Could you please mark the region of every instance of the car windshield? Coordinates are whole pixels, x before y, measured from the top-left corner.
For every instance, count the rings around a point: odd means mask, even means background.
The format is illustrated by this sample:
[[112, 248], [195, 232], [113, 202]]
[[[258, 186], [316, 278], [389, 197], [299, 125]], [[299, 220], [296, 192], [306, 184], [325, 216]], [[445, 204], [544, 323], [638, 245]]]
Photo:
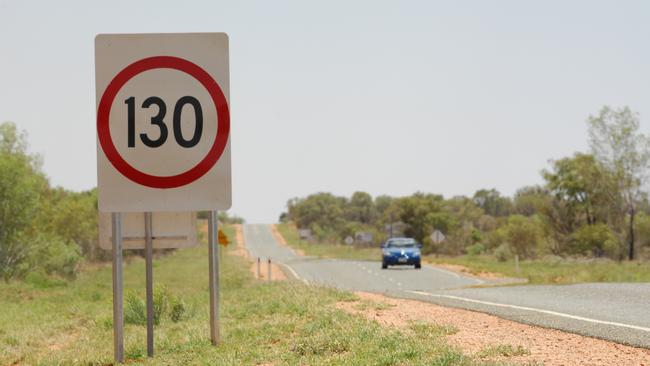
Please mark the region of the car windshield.
[[393, 248], [411, 248], [416, 246], [417, 244], [415, 240], [413, 239], [405, 238], [401, 238], [399, 239], [391, 239], [387, 242], [386, 247]]

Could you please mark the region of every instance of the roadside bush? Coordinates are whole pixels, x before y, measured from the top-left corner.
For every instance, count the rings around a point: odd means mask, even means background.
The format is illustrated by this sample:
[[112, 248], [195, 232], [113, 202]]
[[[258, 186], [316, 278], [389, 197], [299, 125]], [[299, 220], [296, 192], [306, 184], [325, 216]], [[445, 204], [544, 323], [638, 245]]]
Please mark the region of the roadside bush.
[[155, 286], [153, 293], [153, 300], [154, 324], [158, 325], [161, 319], [167, 311], [169, 295], [169, 292], [165, 286]]
[[28, 268], [27, 263], [31, 252], [32, 238], [34, 230], [34, 217], [38, 215], [42, 191], [47, 184], [46, 180], [40, 169], [38, 156], [27, 154], [26, 149], [27, 143], [25, 134], [18, 131], [15, 124], [8, 122], [0, 124], [0, 203], [0, 266], [0, 276], [7, 281], [12, 277], [24, 275]]
[[[636, 235], [639, 258], [646, 260], [650, 259], [650, 216], [644, 212], [640, 212], [635, 219]], [[616, 256], [611, 258], [617, 258]]]
[[440, 252], [445, 253], [443, 254], [460, 255], [469, 246], [474, 244], [473, 238], [475, 230], [471, 223], [464, 223], [466, 224], [457, 229], [447, 237], [447, 238], [444, 242], [440, 244]]
[[[178, 322], [189, 317], [190, 313], [185, 303], [181, 298], [170, 293], [168, 289], [164, 286], [155, 286], [153, 293], [153, 320], [155, 325], [159, 325], [162, 319], [167, 315], [174, 322]], [[127, 324], [142, 325], [146, 325], [146, 306], [145, 299], [141, 297], [134, 291], [129, 291], [126, 296], [124, 313], [125, 315], [125, 321]]]
[[146, 306], [144, 300], [138, 296], [136, 292], [132, 291], [128, 291], [126, 295], [125, 301], [124, 312], [124, 320], [126, 324], [141, 325], [146, 325]]
[[519, 215], [513, 215], [508, 218], [507, 224], [503, 227], [499, 229], [503, 231], [504, 236], [508, 244], [510, 244], [512, 250], [522, 258], [529, 258], [534, 257], [541, 242], [543, 234], [542, 225], [536, 218], [530, 218]]
[[6, 281], [16, 277], [21, 278], [32, 272], [39, 272], [30, 278], [53, 275], [69, 278], [74, 278], [84, 254], [88, 258], [98, 258], [106, 255], [95, 250], [97, 239], [97, 219], [96, 192], [92, 190], [87, 192], [73, 192], [60, 188], [52, 188], [42, 170], [42, 159], [38, 154], [29, 154], [26, 133], [19, 131], [13, 122], [0, 123], [0, 203], [0, 276]]
[[63, 287], [67, 286], [67, 282], [61, 279], [51, 278], [40, 269], [29, 272], [25, 277], [24, 281], [29, 284], [36, 288], [41, 288], [41, 289], [57, 287]]
[[484, 235], [484, 241], [482, 242], [486, 247], [486, 249], [491, 250], [495, 250], [502, 244], [507, 241], [506, 239], [505, 230], [501, 229], [501, 227], [499, 227], [489, 232]]
[[591, 254], [596, 257], [600, 257], [609, 252], [620, 247], [620, 243], [615, 235], [606, 224], [596, 224], [594, 225], [584, 225], [571, 234], [569, 244], [567, 248], [568, 254], [576, 254], [587, 255]]
[[495, 258], [500, 262], [504, 262], [513, 257], [513, 254], [511, 250], [509, 245], [507, 243], [503, 243], [496, 248], [493, 254], [494, 254]]
[[182, 320], [186, 317], [186, 306], [183, 300], [178, 297], [173, 297], [170, 302], [170, 319], [174, 322], [178, 322]]
[[31, 268], [41, 268], [49, 275], [58, 275], [70, 279], [75, 278], [82, 260], [81, 251], [78, 245], [73, 242], [66, 241], [61, 238], [44, 236], [37, 239], [37, 243], [35, 249], [30, 257]]
[[484, 245], [480, 243], [476, 243], [472, 245], [471, 245], [466, 248], [467, 254], [471, 256], [476, 256], [484, 253], [486, 249]]

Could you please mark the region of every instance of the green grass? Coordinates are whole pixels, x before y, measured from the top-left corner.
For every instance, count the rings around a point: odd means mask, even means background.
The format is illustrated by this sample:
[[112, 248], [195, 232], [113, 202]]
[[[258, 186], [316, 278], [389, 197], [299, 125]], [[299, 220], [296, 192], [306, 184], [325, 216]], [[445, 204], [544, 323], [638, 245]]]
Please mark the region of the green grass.
[[306, 255], [321, 258], [335, 258], [361, 260], [381, 260], [381, 251], [379, 247], [359, 247], [347, 245], [328, 243], [310, 243], [304, 240], [300, 240], [298, 232], [293, 224], [277, 224], [278, 230], [286, 240], [288, 245], [293, 248], [303, 251]]
[[530, 351], [521, 345], [515, 346], [508, 344], [501, 344], [499, 345], [494, 345], [486, 347], [476, 354], [477, 357], [482, 358], [505, 357], [522, 356], [529, 355]]
[[465, 256], [455, 257], [442, 257], [426, 256], [426, 260], [433, 263], [445, 263], [462, 265], [470, 269], [473, 273], [488, 272], [498, 273], [510, 277], [527, 278], [531, 284], [565, 284], [591, 282], [650, 282], [650, 266], [642, 262], [617, 262], [608, 260], [566, 259], [558, 258], [520, 261], [520, 272], [516, 271], [514, 260], [499, 262], [492, 256], [487, 255], [475, 256]]
[[[195, 248], [180, 250], [154, 261], [154, 282], [164, 287], [175, 300], [184, 302], [184, 315], [172, 320], [171, 302], [155, 331], [156, 358], [146, 359], [146, 329], [143, 325], [125, 324], [125, 353], [129, 364], [203, 365], [207, 364], [230, 365], [283, 364], [298, 365], [472, 365], [478, 363], [444, 342], [444, 335], [454, 331], [425, 324], [402, 330], [383, 327], [358, 315], [351, 315], [334, 307], [335, 302], [355, 300], [354, 295], [328, 288], [307, 286], [297, 281], [267, 283], [254, 280], [243, 258], [224, 255], [222, 263], [222, 344], [215, 348], [209, 342], [208, 309], [207, 246], [203, 244]], [[47, 365], [104, 365], [112, 363], [112, 306], [110, 265], [97, 265], [83, 271], [76, 281], [62, 285], [44, 286], [20, 282], [0, 283], [0, 364]], [[143, 297], [145, 272], [143, 259], [131, 258], [124, 268], [125, 289]]]

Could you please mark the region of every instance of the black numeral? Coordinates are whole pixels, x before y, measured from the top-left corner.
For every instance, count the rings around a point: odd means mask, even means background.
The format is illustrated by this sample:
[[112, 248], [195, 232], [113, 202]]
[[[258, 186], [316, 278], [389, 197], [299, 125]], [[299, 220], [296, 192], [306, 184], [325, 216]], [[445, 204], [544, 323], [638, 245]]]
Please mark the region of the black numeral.
[[154, 148], [158, 147], [164, 144], [167, 138], [168, 134], [167, 126], [164, 124], [163, 119], [166, 113], [166, 106], [163, 100], [158, 97], [153, 96], [148, 98], [143, 102], [142, 107], [145, 108], [149, 108], [152, 104], [156, 104], [158, 107], [158, 114], [154, 117], [151, 118], [151, 124], [159, 127], [160, 133], [158, 139], [154, 140], [150, 139], [148, 135], [144, 133], [140, 133], [140, 137], [143, 143], [148, 146]]
[[[185, 148], [190, 148], [195, 146], [199, 143], [202, 136], [203, 126], [203, 116], [200, 102], [195, 98], [191, 96], [184, 96], [177, 101], [174, 108], [173, 119], [173, 131], [176, 142], [181, 146]], [[159, 97], [153, 96], [146, 99], [142, 104], [142, 108], [148, 108], [155, 104], [158, 108], [158, 113], [151, 118], [151, 124], [159, 127], [159, 135], [155, 140], [145, 133], [140, 133], [140, 139], [147, 147], [156, 148], [162, 146], [166, 141], [168, 137], [168, 130], [167, 126], [164, 122], [164, 118], [167, 110], [165, 102]], [[127, 107], [127, 145], [130, 149], [135, 147], [135, 97], [130, 97], [125, 100]], [[182, 133], [182, 114], [184, 106], [188, 104], [191, 105], [194, 111], [195, 119], [195, 125], [194, 132], [191, 139], [186, 140]]]
[[[202, 110], [199, 102], [196, 98], [189, 96], [181, 97], [176, 104], [174, 109], [173, 122], [174, 135], [177, 142], [180, 146], [187, 148], [195, 146], [200, 140], [202, 134], [203, 122]], [[182, 134], [181, 125], [181, 116], [183, 108], [187, 104], [191, 104], [195, 113], [195, 127], [193, 137], [189, 140], [185, 140]]]
[[125, 100], [128, 107], [127, 113], [128, 127], [128, 147], [135, 147], [135, 104], [134, 106], [135, 98], [131, 97]]

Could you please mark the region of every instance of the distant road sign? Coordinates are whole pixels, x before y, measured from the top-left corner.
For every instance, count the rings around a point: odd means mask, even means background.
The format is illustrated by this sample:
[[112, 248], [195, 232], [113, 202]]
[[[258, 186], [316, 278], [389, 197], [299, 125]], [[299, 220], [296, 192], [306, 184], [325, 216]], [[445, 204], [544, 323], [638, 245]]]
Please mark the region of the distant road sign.
[[[152, 226], [153, 248], [159, 249], [168, 248], [181, 248], [194, 246], [198, 243], [197, 232], [196, 214], [193, 212], [156, 212], [152, 214]], [[126, 213], [122, 215], [122, 225], [123, 249], [145, 249], [145, 238], [144, 213]], [[101, 248], [109, 250], [112, 248], [111, 227], [111, 213], [99, 213], [99, 244]]]
[[192, 34], [145, 34], [99, 35], [95, 39], [96, 65], [98, 187], [99, 210], [103, 212], [190, 211], [228, 209], [231, 203], [230, 119], [229, 108], [229, 55], [227, 34], [222, 33], [196, 33]]
[[347, 236], [344, 240], [345, 243], [349, 245], [352, 245], [354, 242], [354, 238], [351, 236]]
[[312, 238], [312, 234], [310, 229], [298, 229], [299, 237], [301, 240], [309, 240]]
[[445, 235], [440, 231], [439, 230], [435, 230], [430, 236], [431, 241], [436, 244], [442, 243], [445, 239]]

